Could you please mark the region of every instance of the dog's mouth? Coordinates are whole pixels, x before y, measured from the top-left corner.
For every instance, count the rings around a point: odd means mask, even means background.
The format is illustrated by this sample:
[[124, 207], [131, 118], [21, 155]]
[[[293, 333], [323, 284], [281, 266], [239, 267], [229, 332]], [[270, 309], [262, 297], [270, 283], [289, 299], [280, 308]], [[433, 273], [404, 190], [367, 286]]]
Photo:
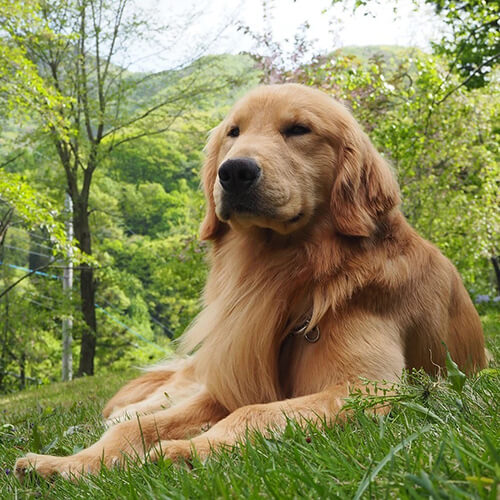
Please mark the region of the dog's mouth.
[[297, 222], [301, 219], [302, 219], [305, 214], [303, 213], [305, 212], [299, 212], [298, 214], [291, 218], [286, 221], [289, 223], [293, 223]]
[[279, 198], [275, 196], [265, 196], [257, 189], [252, 189], [245, 193], [230, 193], [220, 190], [215, 195], [217, 217], [222, 221], [238, 227], [246, 228], [254, 226], [272, 229], [283, 234], [294, 231], [306, 222], [308, 212], [299, 204], [292, 201], [289, 196], [283, 196]]
[[278, 223], [289, 225], [294, 225], [305, 218], [305, 212], [301, 211], [296, 214], [295, 216], [286, 218], [280, 215], [273, 210], [263, 207], [256, 206], [252, 204], [240, 203], [234, 203], [236, 204], [229, 205], [225, 204], [223, 210], [220, 211], [219, 216], [223, 221], [228, 222], [237, 219], [257, 219], [262, 218], [268, 220], [274, 220]]
[[258, 211], [255, 208], [244, 204], [238, 203], [233, 206], [233, 211], [237, 213], [245, 213], [254, 214]]
[[234, 204], [227, 204], [225, 203], [223, 208], [220, 212], [220, 216], [223, 221], [228, 221], [235, 217], [249, 218], [252, 217], [269, 217], [270, 215], [268, 211], [249, 204], [236, 203]]
[[219, 212], [220, 218], [225, 221], [229, 221], [233, 217], [243, 218], [260, 217], [272, 217], [275, 212], [265, 205], [255, 191], [254, 191], [243, 196], [239, 195], [224, 194], [221, 201], [221, 208]]

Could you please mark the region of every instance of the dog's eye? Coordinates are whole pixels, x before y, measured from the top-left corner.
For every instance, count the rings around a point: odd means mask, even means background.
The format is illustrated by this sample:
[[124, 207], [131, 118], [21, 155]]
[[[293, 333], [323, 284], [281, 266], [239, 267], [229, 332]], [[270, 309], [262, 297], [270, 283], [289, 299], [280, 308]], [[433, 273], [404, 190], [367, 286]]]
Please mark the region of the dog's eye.
[[227, 135], [231, 137], [237, 137], [240, 135], [240, 131], [239, 127], [236, 126], [231, 128]]
[[297, 136], [304, 135], [311, 132], [311, 131], [308, 127], [298, 124], [296, 124], [289, 127], [284, 130], [284, 134], [288, 137], [293, 136]]

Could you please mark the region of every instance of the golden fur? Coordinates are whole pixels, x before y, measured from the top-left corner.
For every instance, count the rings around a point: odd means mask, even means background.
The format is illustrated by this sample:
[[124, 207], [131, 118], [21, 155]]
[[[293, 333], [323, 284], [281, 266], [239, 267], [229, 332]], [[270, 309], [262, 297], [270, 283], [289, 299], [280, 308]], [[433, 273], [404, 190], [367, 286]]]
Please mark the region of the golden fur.
[[[210, 273], [204, 295], [204, 308], [182, 339], [181, 350], [193, 355], [145, 374], [118, 391], [103, 411], [111, 427], [95, 445], [69, 458], [30, 454], [16, 463], [19, 476], [30, 466], [44, 476], [82, 474], [121, 462], [123, 455], [187, 457], [194, 451], [204, 457], [212, 447], [235, 444], [249, 427], [261, 430], [282, 426], [286, 417], [335, 420], [350, 389], [360, 385], [359, 377], [395, 383], [404, 368], [422, 368], [434, 375], [445, 367], [445, 345], [462, 370], [471, 373], [485, 366], [484, 340], [479, 318], [454, 266], [432, 245], [417, 235], [401, 213], [398, 187], [391, 170], [348, 111], [340, 104], [318, 91], [294, 84], [257, 88], [235, 105], [229, 115], [211, 134], [202, 176], [207, 202], [207, 213], [201, 229], [201, 237], [212, 241]], [[244, 157], [254, 159], [261, 169], [254, 209], [228, 210], [224, 191], [217, 177], [219, 167], [225, 160]], [[310, 329], [318, 326], [322, 336], [316, 344], [289, 332], [310, 317]], [[306, 133], [289, 133], [296, 124], [307, 128]], [[240, 135], [230, 136], [236, 126]]]

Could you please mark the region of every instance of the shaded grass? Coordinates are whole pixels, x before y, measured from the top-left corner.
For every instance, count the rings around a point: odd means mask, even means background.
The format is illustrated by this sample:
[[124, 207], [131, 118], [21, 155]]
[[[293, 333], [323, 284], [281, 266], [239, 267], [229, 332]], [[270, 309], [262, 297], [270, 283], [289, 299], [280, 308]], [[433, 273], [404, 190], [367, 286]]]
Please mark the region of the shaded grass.
[[[98, 475], [75, 484], [59, 479], [50, 483], [31, 477], [21, 486], [10, 472], [16, 458], [29, 451], [69, 454], [93, 443], [102, 433], [101, 409], [105, 401], [132, 373], [116, 376], [95, 377], [64, 384], [55, 384], [0, 399], [0, 498], [145, 498], [398, 498], [497, 498], [500, 473], [499, 442], [499, 371], [493, 367], [468, 380], [462, 392], [455, 391], [447, 380], [434, 380], [420, 373], [408, 378], [402, 385], [397, 397], [392, 399], [392, 411], [388, 417], [374, 418], [362, 410], [370, 403], [354, 395], [347, 405], [356, 415], [344, 424], [320, 429], [310, 426], [303, 430], [291, 421], [285, 431], [270, 438], [255, 435], [236, 450], [222, 450], [203, 465], [195, 460], [192, 470], [163, 461], [142, 466], [132, 465], [126, 470], [104, 470]], [[492, 355], [499, 359], [500, 313], [490, 310], [482, 315]]]

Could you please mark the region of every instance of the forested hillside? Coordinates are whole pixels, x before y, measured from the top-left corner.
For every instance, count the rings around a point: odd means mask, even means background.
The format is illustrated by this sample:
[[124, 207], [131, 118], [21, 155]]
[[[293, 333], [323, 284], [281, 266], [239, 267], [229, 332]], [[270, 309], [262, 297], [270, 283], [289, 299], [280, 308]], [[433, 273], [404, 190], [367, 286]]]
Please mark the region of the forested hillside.
[[[8, 2], [0, 2], [1, 17], [17, 27], [16, 38], [9, 38], [9, 29], [1, 35], [8, 50], [0, 58], [0, 258], [0, 393], [32, 385], [61, 379], [62, 322], [72, 318], [74, 372], [82, 355], [81, 344], [90, 337], [95, 342], [91, 365], [80, 366], [79, 375], [121, 369], [160, 359], [171, 351], [171, 340], [179, 336], [197, 313], [206, 272], [206, 246], [197, 239], [204, 203], [199, 186], [199, 170], [203, 160], [203, 147], [209, 133], [239, 96], [258, 83], [294, 81], [320, 88], [346, 104], [394, 168], [400, 181], [405, 215], [423, 236], [434, 242], [457, 265], [474, 300], [497, 311], [499, 235], [498, 152], [498, 75], [488, 78], [481, 87], [467, 88], [461, 75], [449, 69], [449, 55], [428, 54], [412, 48], [390, 47], [348, 48], [318, 55], [286, 68], [259, 54], [204, 56], [179, 69], [158, 73], [135, 73], [91, 56], [74, 70], [89, 72], [75, 94], [66, 70], [74, 60], [61, 58], [56, 79], [44, 56], [64, 43], [72, 47], [73, 38], [41, 36], [48, 30], [57, 30], [56, 11], [48, 20], [35, 11], [9, 10]], [[74, 281], [71, 294], [63, 291], [63, 276], [71, 251], [74, 255]], [[32, 18], [41, 23], [41, 35], [20, 22]], [[70, 243], [65, 225], [72, 218], [77, 239]], [[67, 192], [74, 200], [73, 216], [64, 207]], [[105, 69], [108, 83], [100, 88]], [[84, 236], [93, 247], [81, 245]], [[88, 227], [78, 235], [78, 224]], [[81, 114], [71, 114], [81, 104]]]

